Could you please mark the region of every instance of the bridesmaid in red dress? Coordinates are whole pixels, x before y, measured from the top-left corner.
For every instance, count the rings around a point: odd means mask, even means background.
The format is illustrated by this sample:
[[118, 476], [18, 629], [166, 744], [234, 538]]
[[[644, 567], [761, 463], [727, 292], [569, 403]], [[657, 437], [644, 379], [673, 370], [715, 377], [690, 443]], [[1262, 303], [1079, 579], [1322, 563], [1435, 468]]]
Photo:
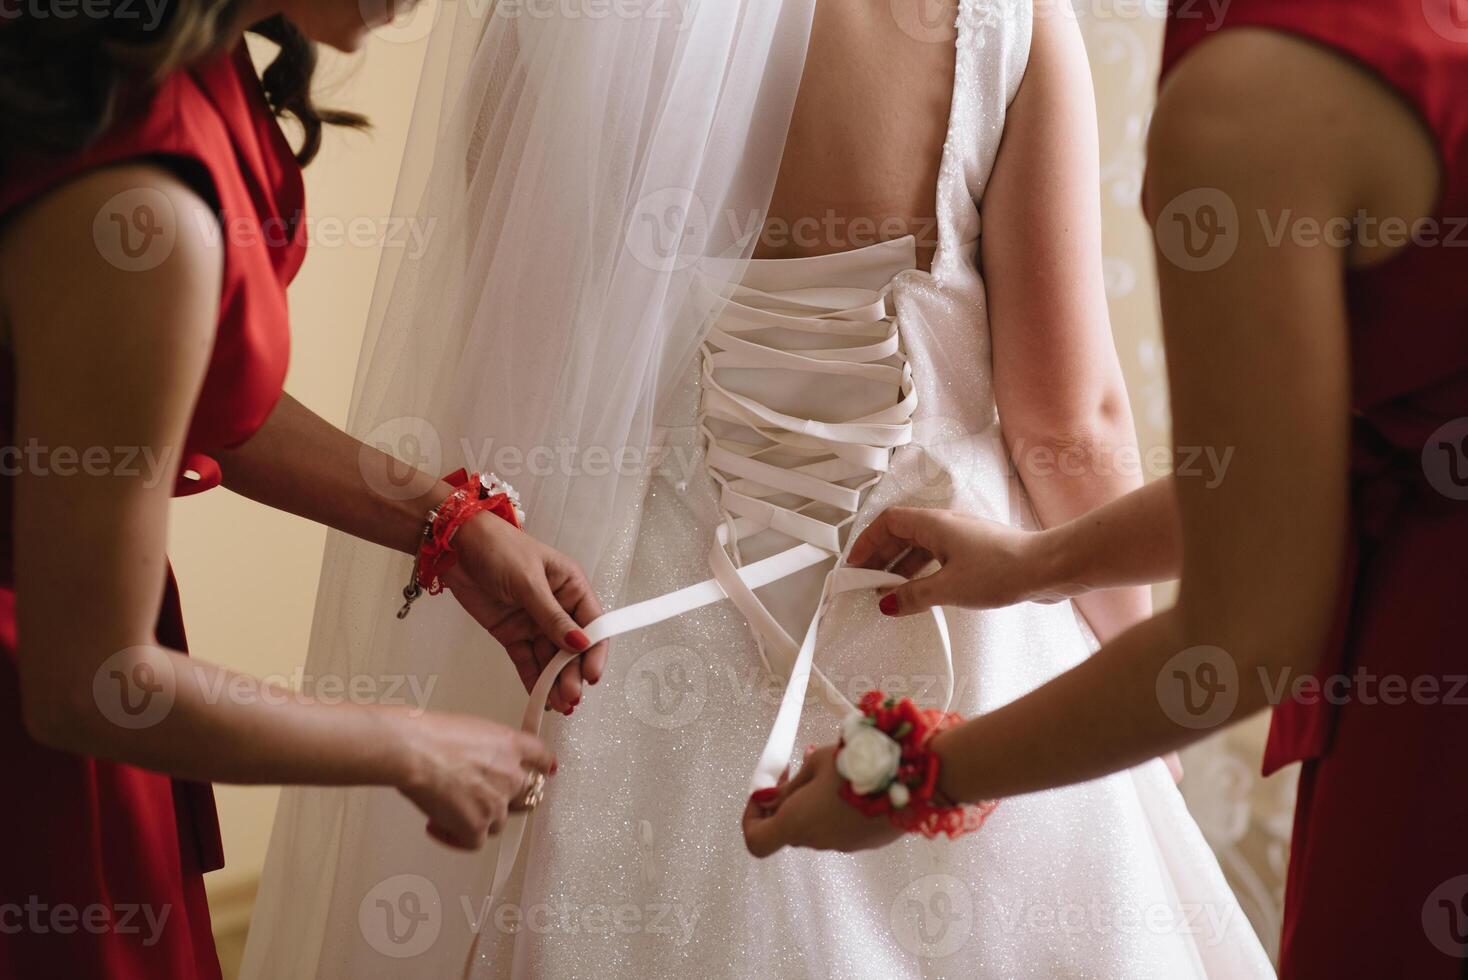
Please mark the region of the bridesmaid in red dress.
[[[992, 799], [1092, 778], [1158, 755], [1275, 704], [1265, 770], [1303, 760], [1286, 899], [1280, 970], [1285, 978], [1400, 977], [1443, 980], [1468, 976], [1468, 676], [1462, 614], [1468, 586], [1468, 8], [1457, 0], [1233, 0], [1225, 5], [1173, 0], [1145, 194], [1157, 245], [1176, 445], [1234, 453], [1217, 483], [1177, 473], [1070, 524], [1032, 534], [954, 513], [896, 508], [877, 518], [851, 550], [851, 562], [916, 574], [936, 560], [941, 567], [886, 596], [883, 611], [908, 616], [940, 603], [981, 608], [1181, 577], [1177, 605], [1106, 646], [1090, 660], [1024, 698], [935, 738], [943, 791], [955, 801]], [[882, 845], [896, 834], [841, 802], [828, 748], [774, 799], [751, 802], [745, 835], [757, 855], [788, 845], [855, 848]]]
[[[137, 20], [142, 5], [114, 5], [105, 19], [47, 17], [39, 4], [0, 22], [0, 458], [0, 748], [6, 789], [0, 808], [0, 978], [218, 978], [202, 876], [224, 861], [209, 781], [391, 786], [423, 810], [430, 833], [451, 847], [478, 848], [554, 762], [538, 740], [479, 718], [352, 704], [320, 704], [188, 658], [177, 593], [164, 554], [169, 496], [225, 487], [409, 554], [418, 549], [426, 514], [453, 490], [433, 475], [410, 471], [327, 424], [282, 392], [289, 344], [286, 289], [305, 257], [303, 188], [299, 163], [315, 153], [323, 122], [353, 120], [314, 109], [308, 87], [315, 53], [308, 36], [351, 50], [368, 30], [358, 0], [316, 0], [294, 9], [236, 0], [171, 0], [157, 24]], [[447, 584], [531, 677], [557, 648], [586, 649], [582, 625], [601, 612], [578, 567], [500, 519], [483, 513], [461, 527]], [[569, 714], [585, 680], [597, 680], [606, 651], [598, 647], [562, 676], [553, 704]], [[241, 40], [246, 23], [282, 46], [262, 85]], [[273, 117], [288, 110], [306, 135], [294, 154]], [[394, 500], [371, 490], [392, 465]]]

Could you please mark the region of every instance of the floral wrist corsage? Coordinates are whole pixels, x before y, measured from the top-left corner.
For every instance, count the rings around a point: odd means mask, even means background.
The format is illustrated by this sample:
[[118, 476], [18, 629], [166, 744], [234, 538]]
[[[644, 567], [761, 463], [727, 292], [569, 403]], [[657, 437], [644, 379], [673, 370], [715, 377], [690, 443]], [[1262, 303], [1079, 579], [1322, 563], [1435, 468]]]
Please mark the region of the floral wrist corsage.
[[423, 527], [421, 544], [403, 594], [405, 602], [398, 612], [399, 620], [408, 616], [414, 602], [423, 594], [438, 595], [444, 590], [442, 576], [457, 562], [452, 542], [461, 527], [479, 513], [489, 512], [517, 528], [524, 528], [525, 516], [518, 493], [493, 473], [469, 473], [463, 468], [443, 478], [454, 489], [447, 498], [428, 514]]
[[932, 838], [942, 834], [954, 838], [978, 830], [998, 803], [954, 804], [943, 799], [937, 788], [940, 759], [928, 746], [932, 737], [964, 720], [955, 713], [919, 708], [909, 699], [895, 699], [873, 690], [862, 697], [857, 710], [846, 717], [842, 725], [840, 746], [834, 763], [838, 773], [845, 781], [841, 788], [842, 798], [868, 816], [884, 816], [898, 828]]

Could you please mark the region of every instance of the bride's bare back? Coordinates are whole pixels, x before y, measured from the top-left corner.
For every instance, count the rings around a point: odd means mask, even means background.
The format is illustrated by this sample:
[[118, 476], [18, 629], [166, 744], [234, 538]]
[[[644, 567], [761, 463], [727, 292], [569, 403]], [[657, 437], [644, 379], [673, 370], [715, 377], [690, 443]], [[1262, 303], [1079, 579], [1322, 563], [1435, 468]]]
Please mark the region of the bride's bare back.
[[[973, 259], [982, 269], [987, 298], [993, 386], [1006, 437], [1018, 445], [1087, 453], [1135, 444], [1130, 413], [1110, 331], [1101, 262], [1099, 163], [1093, 88], [1078, 24], [1066, 5], [1037, 4], [1023, 82], [1002, 116], [1003, 142], [983, 194], [983, 235]], [[836, 253], [913, 233], [917, 239], [919, 268], [932, 267], [938, 176], [952, 108], [957, 35], [959, 0], [943, 0], [941, 17], [933, 0], [818, 0], [806, 63], [772, 205], [756, 256], [774, 258]], [[1081, 478], [1025, 473], [1026, 486], [1042, 524], [1061, 523], [1134, 488], [1138, 481], [1114, 468], [1088, 467]], [[1080, 604], [1091, 625], [1108, 636], [1143, 616], [1148, 605], [1144, 591], [1118, 590], [1085, 597]]]
[[[785, 258], [840, 252], [912, 234], [917, 238], [919, 267], [929, 268], [936, 243], [934, 214], [938, 172], [947, 131], [954, 82], [955, 48], [951, 31], [922, 31], [897, 21], [890, 0], [838, 0], [817, 4], [805, 68], [769, 216], [756, 255], [762, 258]], [[954, 23], [958, 0], [944, 0], [953, 10], [938, 23]]]

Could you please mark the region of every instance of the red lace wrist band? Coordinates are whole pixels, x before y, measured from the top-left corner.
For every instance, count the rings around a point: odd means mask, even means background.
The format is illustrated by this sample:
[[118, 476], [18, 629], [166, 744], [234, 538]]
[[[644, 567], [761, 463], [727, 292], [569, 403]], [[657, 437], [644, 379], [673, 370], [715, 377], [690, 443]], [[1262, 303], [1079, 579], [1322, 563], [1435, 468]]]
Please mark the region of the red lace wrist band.
[[452, 545], [454, 538], [462, 526], [480, 513], [489, 512], [518, 528], [523, 527], [524, 517], [518, 495], [510, 485], [501, 481], [492, 473], [472, 474], [461, 468], [443, 479], [456, 489], [427, 515], [420, 545], [408, 583], [403, 589], [404, 603], [397, 614], [399, 619], [405, 618], [416, 600], [425, 592], [438, 596], [444, 589], [442, 577], [458, 560]]
[[977, 804], [953, 804], [943, 800], [937, 788], [941, 760], [928, 744], [935, 735], [964, 721], [958, 714], [934, 709], [920, 709], [909, 699], [895, 700], [878, 691], [869, 691], [859, 702], [858, 709], [845, 719], [835, 765], [843, 780], [841, 797], [868, 817], [884, 816], [896, 827], [931, 838], [943, 834], [952, 839], [979, 829], [997, 805], [996, 801]]

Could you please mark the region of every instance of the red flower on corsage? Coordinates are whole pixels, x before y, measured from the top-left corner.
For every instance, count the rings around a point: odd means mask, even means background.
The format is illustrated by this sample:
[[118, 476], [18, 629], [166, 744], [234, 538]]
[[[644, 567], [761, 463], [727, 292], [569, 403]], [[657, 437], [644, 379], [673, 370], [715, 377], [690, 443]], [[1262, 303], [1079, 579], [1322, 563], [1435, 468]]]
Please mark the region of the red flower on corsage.
[[843, 720], [840, 745], [834, 765], [844, 780], [841, 797], [868, 817], [883, 816], [901, 829], [931, 838], [944, 834], [952, 839], [979, 829], [998, 803], [954, 804], [941, 800], [937, 787], [941, 759], [928, 747], [932, 737], [964, 720], [955, 713], [919, 708], [909, 699], [895, 699], [873, 690], [861, 697], [857, 710]]

